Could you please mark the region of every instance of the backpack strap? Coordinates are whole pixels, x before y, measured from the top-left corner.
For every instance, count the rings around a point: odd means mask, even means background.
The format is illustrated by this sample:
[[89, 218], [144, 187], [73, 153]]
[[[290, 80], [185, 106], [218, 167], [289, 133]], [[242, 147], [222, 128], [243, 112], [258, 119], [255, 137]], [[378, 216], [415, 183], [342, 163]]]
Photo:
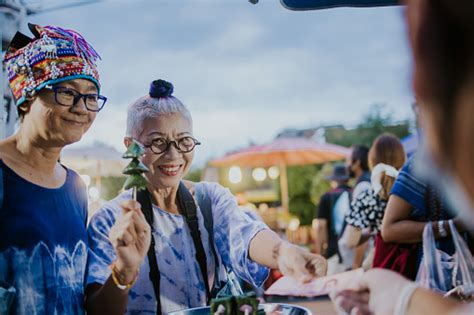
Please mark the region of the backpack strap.
[[178, 190], [178, 202], [180, 206], [179, 209], [181, 213], [185, 218], [192, 237], [196, 252], [195, 257], [200, 267], [203, 281], [205, 285], [207, 300], [208, 304], [211, 297], [208, 278], [207, 265], [207, 261], [206, 256], [202, 242], [198, 224], [197, 211], [196, 205], [193, 197], [189, 191], [185, 186], [183, 182], [180, 182]]
[[156, 258], [155, 247], [155, 242], [153, 234], [153, 213], [151, 200], [150, 193], [146, 190], [139, 190], [137, 193], [137, 200], [141, 205], [142, 212], [143, 212], [147, 222], [150, 226], [152, 231], [151, 236], [151, 242], [147, 254], [149, 265], [149, 277], [153, 285], [153, 287], [157, 304], [157, 309], [156, 314], [162, 314], [161, 310], [160, 289], [160, 273], [158, 265]]
[[217, 253], [215, 246], [213, 224], [212, 204], [210, 196], [200, 189], [196, 187], [195, 192], [197, 201], [200, 209], [203, 216], [204, 221], [204, 225], [208, 233], [209, 245], [211, 248], [214, 259], [215, 266], [214, 281], [211, 291], [211, 297], [215, 297], [220, 285], [219, 272], [219, 261]]

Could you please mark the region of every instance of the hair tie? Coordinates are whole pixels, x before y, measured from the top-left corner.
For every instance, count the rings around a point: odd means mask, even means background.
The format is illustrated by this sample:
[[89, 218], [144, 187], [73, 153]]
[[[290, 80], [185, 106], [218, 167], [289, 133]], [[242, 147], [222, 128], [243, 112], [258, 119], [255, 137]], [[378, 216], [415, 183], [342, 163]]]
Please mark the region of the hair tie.
[[150, 97], [155, 98], [159, 98], [168, 97], [172, 96], [173, 90], [174, 89], [172, 83], [160, 79], [154, 81], [150, 84], [149, 95]]

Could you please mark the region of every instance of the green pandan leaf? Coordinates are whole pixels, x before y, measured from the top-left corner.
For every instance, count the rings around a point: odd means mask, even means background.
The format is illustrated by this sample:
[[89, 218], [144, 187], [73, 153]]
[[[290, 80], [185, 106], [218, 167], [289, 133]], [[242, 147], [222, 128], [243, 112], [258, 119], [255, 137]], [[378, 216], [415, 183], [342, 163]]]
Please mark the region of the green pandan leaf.
[[122, 173], [127, 175], [138, 174], [144, 173], [149, 171], [149, 169], [141, 162], [138, 159], [134, 158], [132, 160], [126, 167], [123, 171]]
[[124, 153], [122, 157], [125, 158], [137, 158], [141, 157], [144, 153], [144, 149], [143, 148], [137, 141], [133, 140], [132, 141], [132, 142], [125, 153]]
[[142, 190], [146, 189], [147, 185], [147, 181], [146, 180], [142, 175], [134, 174], [132, 175], [130, 175], [126, 180], [124, 184], [124, 189], [127, 190], [136, 186], [137, 190]]
[[215, 314], [232, 315], [234, 312], [234, 300], [232, 296], [229, 296], [229, 297], [213, 299], [211, 300], [211, 304], [210, 306], [211, 310], [210, 314]]
[[255, 296], [247, 296], [243, 295], [245, 296], [239, 296], [235, 297], [236, 309], [236, 314], [243, 315], [247, 313], [248, 314], [256, 315], [258, 311], [258, 306], [259, 302]]

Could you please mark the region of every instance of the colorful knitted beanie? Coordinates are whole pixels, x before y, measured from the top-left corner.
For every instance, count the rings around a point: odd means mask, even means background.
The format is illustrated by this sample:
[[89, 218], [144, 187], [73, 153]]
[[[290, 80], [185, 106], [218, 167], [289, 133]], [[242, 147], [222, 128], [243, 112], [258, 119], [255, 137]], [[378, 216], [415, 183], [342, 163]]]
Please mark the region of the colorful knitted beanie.
[[31, 100], [38, 92], [47, 85], [52, 85], [64, 81], [81, 78], [91, 80], [100, 90], [99, 75], [97, 70], [96, 61], [101, 58], [89, 43], [77, 32], [53, 26], [41, 26], [29, 24], [29, 28], [36, 38], [31, 38], [19, 32], [13, 38], [3, 60], [7, 73], [10, 87], [13, 93], [17, 107], [27, 100]]

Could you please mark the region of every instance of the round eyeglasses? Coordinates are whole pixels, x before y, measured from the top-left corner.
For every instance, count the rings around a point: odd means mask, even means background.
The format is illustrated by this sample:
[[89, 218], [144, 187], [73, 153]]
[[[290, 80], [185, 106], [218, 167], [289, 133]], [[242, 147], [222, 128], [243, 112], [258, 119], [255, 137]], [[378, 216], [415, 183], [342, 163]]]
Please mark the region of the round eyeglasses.
[[177, 140], [172, 141], [164, 138], [159, 138], [152, 140], [150, 144], [143, 146], [146, 148], [150, 148], [151, 151], [156, 154], [160, 154], [168, 151], [173, 143], [178, 152], [183, 153], [187, 153], [193, 151], [196, 146], [202, 144], [198, 140], [190, 136], [186, 136]]
[[53, 91], [56, 103], [63, 106], [71, 107], [77, 104], [80, 99], [83, 99], [87, 110], [94, 112], [99, 112], [104, 106], [107, 100], [107, 97], [97, 94], [83, 94], [74, 89], [60, 86], [46, 86], [45, 88]]

